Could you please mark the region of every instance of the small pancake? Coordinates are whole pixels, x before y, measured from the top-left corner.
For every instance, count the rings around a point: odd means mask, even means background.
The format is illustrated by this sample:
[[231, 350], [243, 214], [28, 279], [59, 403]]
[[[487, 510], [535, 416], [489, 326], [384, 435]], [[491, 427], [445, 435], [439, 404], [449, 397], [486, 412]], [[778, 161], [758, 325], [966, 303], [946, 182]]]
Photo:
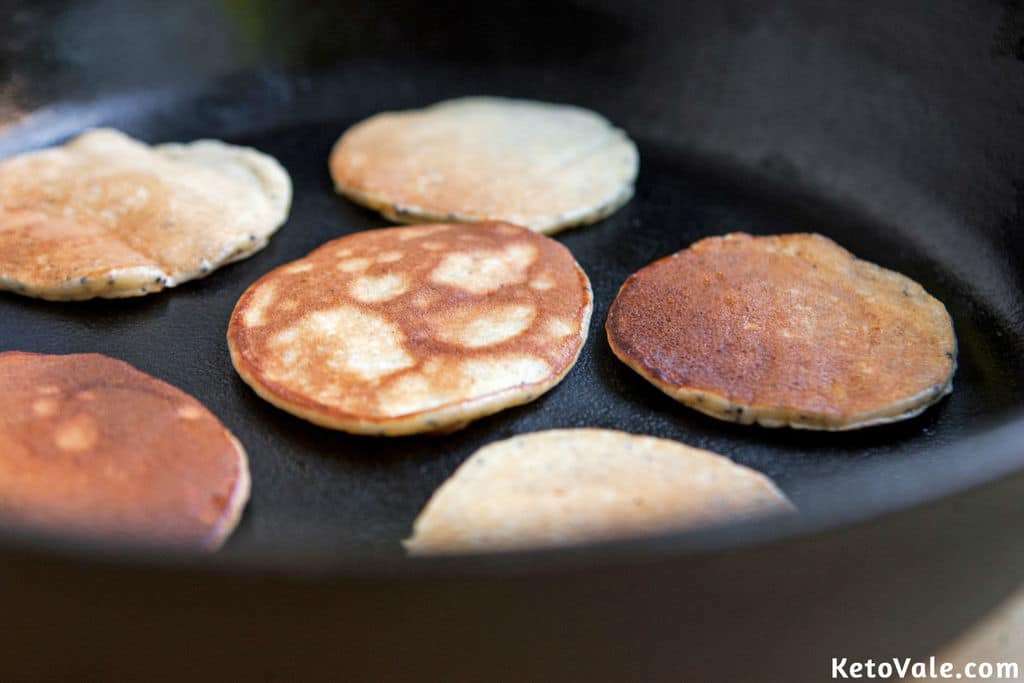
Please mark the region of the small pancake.
[[0, 161], [0, 288], [43, 299], [70, 300], [140, 296], [204, 276], [223, 264], [244, 258], [264, 247], [270, 236], [286, 219], [291, 199], [291, 182], [286, 172], [274, 159], [257, 151], [210, 140], [151, 147], [111, 129], [98, 129], [86, 133], [60, 147], [29, 153]]
[[395, 435], [455, 429], [475, 419], [534, 399], [558, 383], [573, 366], [587, 336], [593, 300], [588, 279], [565, 246], [521, 227], [496, 222], [475, 225], [443, 224], [374, 230], [350, 235], [327, 243], [306, 257], [268, 273], [243, 293], [230, 320], [228, 339], [232, 360], [241, 377], [263, 398], [282, 409], [320, 425], [361, 434]]
[[0, 521], [53, 532], [109, 540], [211, 549], [219, 547], [235, 527], [249, 496], [250, 482], [246, 454], [240, 443], [201, 403], [178, 389], [123, 362], [98, 354], [52, 355], [18, 352], [0, 353]]
[[378, 114], [348, 129], [335, 145], [328, 164], [338, 192], [399, 222], [440, 221], [474, 222], [488, 220], [508, 221], [545, 234], [597, 221], [615, 211], [630, 199], [638, 169], [638, 151], [626, 134], [592, 111], [570, 106], [492, 97], [468, 97], [439, 103], [424, 109]]
[[493, 443], [477, 451], [436, 491], [415, 522], [413, 536], [403, 543], [412, 554], [494, 551], [570, 544], [645, 533], [703, 526], [758, 515], [791, 511], [793, 506], [766, 476], [717, 454], [668, 440], [604, 429], [564, 429], [532, 433]]
[[816, 233], [758, 237], [739, 233], [704, 239], [633, 274], [622, 287], [609, 312], [606, 327], [611, 348], [620, 359], [661, 390], [686, 405], [717, 418], [746, 424], [824, 430], [846, 430], [903, 420], [918, 414], [951, 392], [958, 350], [953, 325], [944, 305], [906, 276], [858, 259], [832, 241]]

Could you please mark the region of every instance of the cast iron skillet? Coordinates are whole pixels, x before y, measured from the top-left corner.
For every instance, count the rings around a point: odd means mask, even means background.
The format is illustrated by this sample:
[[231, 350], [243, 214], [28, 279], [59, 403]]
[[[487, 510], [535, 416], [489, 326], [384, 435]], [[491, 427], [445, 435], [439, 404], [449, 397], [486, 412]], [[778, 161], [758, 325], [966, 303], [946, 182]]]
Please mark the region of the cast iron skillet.
[[[319, 673], [370, 677], [584, 679], [819, 680], [829, 676], [830, 659], [927, 655], [1004, 595], [1024, 568], [1017, 523], [1024, 520], [1024, 335], [1021, 198], [1024, 158], [1016, 10], [919, 7], [903, 15], [799, 3], [767, 11], [735, 2], [722, 9], [662, 7], [659, 16], [597, 4], [527, 7], [550, 21], [538, 29], [506, 6], [495, 17], [453, 4], [435, 8], [451, 25], [402, 3], [359, 15], [371, 37], [350, 33], [328, 60], [285, 58], [286, 66], [183, 55], [193, 78], [185, 83], [154, 61], [107, 63], [102, 24], [151, 27], [159, 56], [162, 36], [211, 32], [200, 15], [125, 17], [66, 8], [56, 18], [22, 18], [54, 42], [67, 37], [68, 16], [102, 34], [87, 41], [82, 64], [64, 64], [59, 41], [48, 51], [14, 53], [8, 129], [0, 131], [0, 155], [56, 143], [89, 126], [113, 125], [150, 142], [214, 137], [259, 148], [282, 161], [296, 184], [291, 218], [263, 252], [195, 283], [137, 300], [57, 304], [0, 296], [0, 348], [59, 353], [97, 351], [125, 360], [197, 396], [241, 438], [250, 455], [254, 495], [237, 532], [220, 555], [206, 559], [5, 533], [0, 540], [0, 589], [6, 615], [0, 660], [15, 675], [213, 675], [300, 678]], [[337, 236], [388, 224], [334, 194], [325, 166], [330, 146], [346, 127], [373, 113], [477, 92], [577, 103], [604, 113], [639, 141], [642, 168], [634, 201], [605, 221], [559, 235], [590, 276], [596, 297], [592, 329], [579, 363], [563, 383], [537, 402], [485, 419], [454, 435], [385, 440], [353, 437], [311, 426], [259, 400], [232, 371], [223, 335], [239, 294], [261, 274]], [[731, 426], [682, 408], [637, 377], [611, 355], [602, 329], [608, 306], [629, 273], [702, 237], [731, 232], [821, 231], [860, 256], [913, 277], [949, 307], [961, 351], [953, 395], [912, 421], [850, 433], [823, 434]], [[397, 544], [430, 494], [473, 450], [490, 441], [543, 428], [599, 425], [667, 437], [723, 453], [772, 477], [802, 509], [801, 516], [561, 551], [409, 562]], [[256, 15], [323, 51], [316, 22], [339, 18], [319, 5], [292, 13], [255, 3]], [[576, 30], [578, 55], [553, 39]], [[154, 72], [167, 85], [118, 80]], [[478, 36], [456, 46], [437, 37]], [[517, 40], [525, 31], [550, 49]]]

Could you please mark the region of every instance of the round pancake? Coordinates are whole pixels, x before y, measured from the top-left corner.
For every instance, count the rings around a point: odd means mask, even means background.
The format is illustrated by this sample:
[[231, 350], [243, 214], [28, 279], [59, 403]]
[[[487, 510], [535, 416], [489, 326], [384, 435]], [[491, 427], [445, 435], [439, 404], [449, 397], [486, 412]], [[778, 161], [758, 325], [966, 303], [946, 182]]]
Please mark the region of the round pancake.
[[403, 543], [414, 554], [504, 550], [558, 545], [713, 524], [745, 517], [793, 510], [792, 505], [767, 477], [717, 454], [668, 440], [603, 429], [565, 429], [532, 433], [493, 443], [477, 451], [436, 491], [415, 522], [412, 537]]
[[51, 355], [7, 351], [0, 354], [0, 521], [58, 533], [112, 540], [213, 549], [220, 546], [236, 525], [249, 495], [250, 483], [246, 454], [240, 443], [201, 403], [183, 392], [122, 362], [99, 354]]
[[84, 134], [62, 146], [0, 160], [0, 289], [51, 300], [130, 297], [156, 292], [205, 275], [225, 263], [245, 258], [266, 245], [269, 237], [286, 219], [291, 199], [291, 182], [286, 172], [274, 159], [257, 151], [209, 140], [151, 147], [113, 130], [99, 129]]
[[661, 390], [686, 405], [720, 419], [743, 423], [825, 430], [844, 430], [897, 421], [916, 415], [951, 392], [958, 350], [952, 322], [944, 306], [911, 279], [857, 258], [827, 238], [813, 233], [762, 237], [732, 234], [704, 239], [633, 274], [622, 287], [609, 312], [606, 326], [610, 347], [620, 359]]
[[378, 114], [348, 129], [335, 145], [328, 164], [338, 191], [398, 222], [502, 220], [524, 226], [548, 234], [573, 226], [592, 223], [614, 212], [631, 198], [638, 169], [638, 153], [632, 141], [601, 116], [578, 107], [492, 97], [468, 97], [439, 103], [424, 109]]
[[587, 336], [593, 298], [588, 279], [565, 246], [521, 227], [496, 222], [475, 225], [449, 224], [382, 229], [358, 233], [329, 242], [302, 259], [276, 269], [257, 281], [241, 296], [230, 321], [228, 339], [232, 360], [241, 377], [263, 398], [282, 409], [320, 425], [361, 434], [395, 435], [454, 429], [484, 415], [533, 400], [559, 382], [574, 364]]

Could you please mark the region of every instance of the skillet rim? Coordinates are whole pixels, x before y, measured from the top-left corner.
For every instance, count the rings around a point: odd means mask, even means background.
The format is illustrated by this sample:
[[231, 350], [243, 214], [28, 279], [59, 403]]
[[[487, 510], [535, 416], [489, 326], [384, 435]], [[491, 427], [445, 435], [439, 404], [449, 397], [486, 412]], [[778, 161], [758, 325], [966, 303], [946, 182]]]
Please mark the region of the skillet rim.
[[[143, 568], [195, 569], [206, 572], [352, 579], [372, 577], [425, 578], [480, 576], [541, 575], [581, 568], [596, 569], [659, 560], [695, 558], [722, 552], [803, 539], [853, 525], [899, 515], [962, 492], [982, 488], [1024, 470], [1024, 407], [971, 429], [968, 434], [928, 454], [932, 462], [927, 474], [921, 476], [920, 454], [895, 461], [879, 461], [864, 468], [822, 478], [806, 493], [798, 515], [782, 520], [771, 517], [695, 530], [673, 532], [559, 548], [457, 556], [395, 557], [363, 556], [335, 557], [325, 550], [302, 554], [299, 563], [291, 559], [267, 561], [267, 553], [237, 550], [230, 554], [198, 555], [152, 547], [128, 547], [114, 543], [97, 543], [0, 526], [0, 557], [31, 557]], [[204, 94], [221, 79], [187, 85], [174, 84], [105, 96], [94, 102], [53, 102], [32, 112], [26, 119], [0, 130], [0, 156], [53, 143], [118, 117], [139, 117], [171, 100]], [[884, 474], [891, 476], [884, 496], [877, 496], [867, 484]], [[757, 172], [740, 166], [746, 172]]]
[[[326, 549], [304, 555], [300, 564], [291, 559], [266, 561], [266, 553], [236, 551], [232, 556], [90, 541], [0, 526], [0, 558], [12, 557], [139, 569], [160, 569], [251, 576], [267, 576], [322, 581], [377, 578], [408, 579], [535, 577], [584, 570], [597, 571], [645, 564], [652, 561], [685, 561], [763, 546], [805, 541], [830, 532], [900, 516], [956, 495], [981, 490], [1024, 471], [1024, 409], [1000, 423], [942, 448], [935, 457], [954, 460], [954, 465], [937, 470], [929, 478], [918, 478], [919, 458], [884, 461], [867, 468], [837, 475], [820, 481], [796, 515], [777, 515], [703, 528], [545, 549], [424, 557], [336, 556]], [[880, 475], [889, 475], [887, 495], [874, 497], [869, 483]], [[846, 496], [851, 489], [860, 495]]]

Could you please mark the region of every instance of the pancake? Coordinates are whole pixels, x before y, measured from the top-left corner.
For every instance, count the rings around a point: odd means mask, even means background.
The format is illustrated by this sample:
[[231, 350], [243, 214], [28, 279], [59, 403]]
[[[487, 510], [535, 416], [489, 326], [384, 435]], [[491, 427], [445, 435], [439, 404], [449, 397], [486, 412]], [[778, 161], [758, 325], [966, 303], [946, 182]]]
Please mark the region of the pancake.
[[915, 416], [951, 392], [958, 351], [952, 321], [943, 304], [908, 277], [859, 259], [824, 236], [804, 233], [759, 238], [740, 233], [700, 240], [687, 249], [653, 263], [628, 278], [612, 305], [605, 325], [613, 353], [642, 376], [681, 403], [717, 418], [746, 424], [824, 430], [845, 430], [893, 422]]
[[169, 144], [150, 147], [114, 130], [98, 129], [84, 134], [62, 146], [0, 160], [0, 288], [48, 300], [131, 297], [153, 293], [205, 275], [225, 263], [242, 259], [261, 249], [286, 218], [291, 200], [291, 182], [286, 172], [274, 159], [251, 149], [205, 140], [185, 145]]
[[524, 228], [500, 223], [443, 224], [372, 230], [330, 241], [304, 258], [267, 273], [242, 295], [230, 320], [228, 339], [232, 360], [241, 377], [263, 398], [282, 409], [320, 425], [359, 434], [395, 435], [456, 429], [474, 419], [532, 400], [558, 383], [574, 365], [587, 336], [592, 300], [588, 278], [564, 246]]
[[16, 352], [0, 353], [0, 522], [29, 528], [111, 541], [216, 549], [236, 526], [249, 495], [250, 483], [246, 454], [240, 443], [201, 403], [179, 390], [122, 362], [99, 354], [50, 355]]
[[415, 522], [412, 537], [403, 543], [412, 554], [494, 551], [560, 545], [675, 529], [698, 527], [758, 515], [791, 511], [793, 506], [766, 476], [717, 454], [668, 440], [603, 429], [565, 429], [532, 433], [493, 443], [477, 451], [436, 491]]
[[615, 211], [630, 199], [638, 169], [638, 153], [632, 141], [601, 116], [579, 107], [493, 97], [468, 97], [439, 103], [424, 109], [378, 114], [348, 129], [335, 145], [328, 164], [338, 192], [399, 222], [443, 221], [447, 222], [506, 221], [546, 233], [595, 222]]

